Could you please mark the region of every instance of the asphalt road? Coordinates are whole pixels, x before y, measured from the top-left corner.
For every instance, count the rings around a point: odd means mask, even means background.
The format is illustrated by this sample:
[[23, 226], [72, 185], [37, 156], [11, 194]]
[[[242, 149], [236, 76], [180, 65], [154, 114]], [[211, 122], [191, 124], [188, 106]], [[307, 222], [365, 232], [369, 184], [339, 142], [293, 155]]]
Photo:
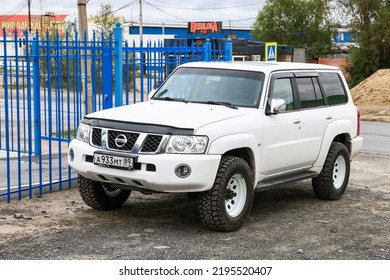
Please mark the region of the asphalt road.
[[378, 153], [383, 154], [390, 154], [390, 123], [379, 122], [375, 122], [361, 121], [361, 134], [364, 138], [364, 142], [362, 152]]

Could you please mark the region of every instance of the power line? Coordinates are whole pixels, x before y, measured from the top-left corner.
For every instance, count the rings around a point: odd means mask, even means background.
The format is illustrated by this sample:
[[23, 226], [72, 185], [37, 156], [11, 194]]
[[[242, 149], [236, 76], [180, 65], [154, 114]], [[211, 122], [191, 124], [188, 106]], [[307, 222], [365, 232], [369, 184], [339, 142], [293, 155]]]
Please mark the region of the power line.
[[160, 5], [162, 4], [157, 5], [146, 1], [145, 2], [152, 7], [170, 16], [180, 20], [182, 22], [186, 22], [190, 20], [187, 18], [185, 19], [178, 17], [172, 13], [168, 13], [166, 9], [187, 10], [191, 10], [211, 14], [215, 17], [215, 14], [226, 18], [230, 18], [229, 22], [237, 22], [249, 20], [256, 18], [254, 17], [246, 17], [244, 18], [235, 14], [234, 15], [225, 13], [219, 13], [214, 10], [232, 9], [258, 5], [265, 3], [265, 0], [260, 1], [256, 3], [243, 4], [231, 6], [198, 8], [191, 7], [180, 5], [175, 5], [159, 0], [154, 1], [168, 5]]
[[9, 11], [4, 14], [7, 14], [3, 17], [2, 18], [3, 21], [5, 21], [11, 18], [27, 7], [27, 0], [22, 0], [19, 4], [15, 6]]
[[147, 1], [144, 1], [145, 3], [158, 10], [164, 13], [165, 14], [166, 14], [177, 19], [178, 19], [183, 22], [186, 22], [186, 20], [182, 18], [178, 17], [177, 16], [167, 12], [157, 6], [152, 4]]
[[[201, 13], [211, 14], [218, 21], [217, 17], [226, 19], [221, 21], [224, 23], [238, 23], [246, 21], [254, 20], [256, 16], [245, 17], [241, 16], [237, 12], [234, 14], [230, 13], [220, 13], [216, 10], [231, 9], [236, 9], [258, 5], [262, 5], [266, 1], [264, 0], [254, 3], [243, 4], [239, 4], [231, 6], [215, 7], [205, 7], [199, 8], [173, 4], [164, 1], [158, 0], [142, 0], [145, 4], [162, 13], [170, 17], [168, 21], [166, 17], [165, 18], [161, 17], [159, 18], [150, 16], [146, 13], [142, 16], [145, 18], [152, 19], [153, 22], [163, 21], [162, 22], [175, 24], [186, 23], [192, 19], [187, 17], [185, 18], [179, 16], [183, 14], [183, 10], [188, 10], [195, 11]], [[129, 3], [118, 9], [118, 10], [135, 4], [139, 1], [135, 1]], [[137, 22], [133, 18], [129, 19], [127, 18], [124, 22]], [[195, 18], [194, 13], [191, 18]], [[198, 19], [203, 16], [199, 15]], [[179, 10], [175, 13], [174, 10]]]
[[234, 6], [216, 7], [209, 7], [199, 8], [189, 7], [180, 5], [172, 4], [164, 1], [154, 0], [157, 2], [165, 4], [171, 6], [163, 6], [159, 5], [162, 7], [172, 8], [179, 9], [185, 9], [202, 11], [205, 10], [221, 10], [237, 8], [253, 6], [256, 6], [266, 2], [265, 0], [253, 3], [236, 5]]
[[115, 13], [123, 9], [131, 6], [137, 3], [138, 1], [136, 0], [134, 1], [124, 5], [117, 9], [111, 12], [114, 13]]

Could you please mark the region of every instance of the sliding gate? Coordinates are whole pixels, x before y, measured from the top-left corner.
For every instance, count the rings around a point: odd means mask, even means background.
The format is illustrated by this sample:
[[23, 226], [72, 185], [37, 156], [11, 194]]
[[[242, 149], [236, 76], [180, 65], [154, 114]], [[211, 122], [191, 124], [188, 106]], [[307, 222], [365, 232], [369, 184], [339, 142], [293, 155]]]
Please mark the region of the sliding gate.
[[4, 29], [0, 42], [0, 178], [0, 199], [10, 202], [12, 198], [39, 196], [46, 192], [71, 188], [77, 176], [67, 165], [67, 145], [75, 136], [77, 127], [83, 116], [91, 112], [122, 105], [145, 101], [149, 91], [157, 87], [174, 68], [180, 64], [192, 61], [231, 60], [231, 42], [222, 45], [212, 44], [207, 40], [205, 46], [197, 46], [186, 41], [179, 44], [152, 43], [148, 42], [137, 45], [128, 42], [122, 43], [122, 29], [118, 23], [108, 40], [103, 34], [94, 33], [90, 40], [78, 40], [78, 34], [68, 32], [61, 38], [58, 33], [32, 36], [26, 33], [20, 39], [16, 32], [9, 38]]

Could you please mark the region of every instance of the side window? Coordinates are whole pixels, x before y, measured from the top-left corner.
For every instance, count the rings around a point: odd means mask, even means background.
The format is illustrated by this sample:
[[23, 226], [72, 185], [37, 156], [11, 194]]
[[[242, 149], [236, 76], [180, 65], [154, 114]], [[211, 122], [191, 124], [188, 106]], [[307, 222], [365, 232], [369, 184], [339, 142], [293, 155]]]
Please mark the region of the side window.
[[317, 105], [316, 94], [313, 86], [312, 79], [311, 77], [304, 77], [302, 78], [297, 78], [296, 80], [299, 94], [300, 98], [301, 108], [305, 108], [316, 107]]
[[312, 78], [313, 83], [315, 90], [317, 102], [317, 106], [320, 106], [325, 105], [324, 97], [323, 96], [321, 92], [321, 89], [319, 83], [318, 78]]
[[329, 105], [340, 104], [345, 103], [348, 101], [346, 93], [343, 85], [338, 74], [336, 73], [319, 73], [324, 89], [326, 98], [328, 102]]
[[322, 95], [321, 90], [318, 79], [317, 77], [297, 77], [296, 80], [297, 85], [300, 98], [300, 102], [301, 108], [308, 108], [320, 106], [324, 105], [324, 99]]
[[286, 102], [286, 111], [293, 110], [295, 109], [294, 104], [293, 92], [291, 80], [290, 78], [277, 78], [279, 79], [275, 79], [272, 92], [271, 98], [280, 98], [285, 100]]

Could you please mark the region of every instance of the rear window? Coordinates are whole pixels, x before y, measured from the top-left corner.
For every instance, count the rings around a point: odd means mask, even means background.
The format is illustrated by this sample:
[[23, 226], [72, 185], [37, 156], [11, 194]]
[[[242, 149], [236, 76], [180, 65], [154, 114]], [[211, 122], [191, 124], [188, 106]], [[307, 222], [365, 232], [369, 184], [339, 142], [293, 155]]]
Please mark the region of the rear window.
[[319, 73], [324, 89], [326, 98], [329, 105], [332, 105], [346, 103], [348, 100], [346, 92], [342, 82], [339, 75], [336, 73]]

